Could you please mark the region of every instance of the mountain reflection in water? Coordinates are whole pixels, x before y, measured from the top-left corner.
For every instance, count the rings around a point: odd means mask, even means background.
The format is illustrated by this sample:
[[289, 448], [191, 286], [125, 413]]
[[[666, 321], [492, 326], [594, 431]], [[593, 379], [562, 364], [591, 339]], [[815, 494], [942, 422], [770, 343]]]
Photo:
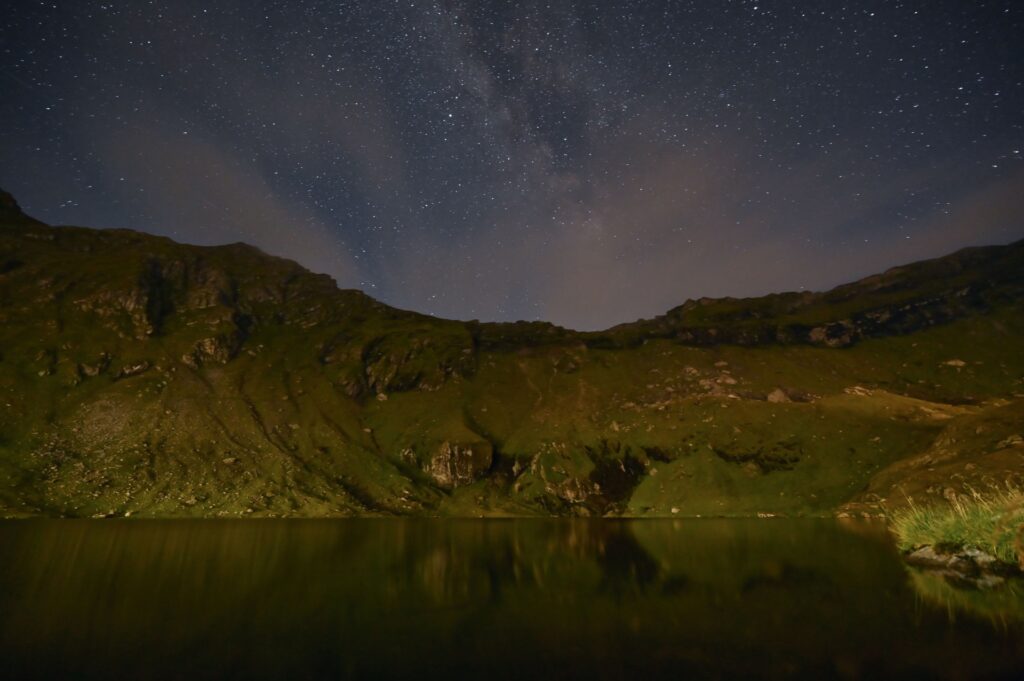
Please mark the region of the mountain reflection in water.
[[915, 594], [910, 577], [881, 529], [810, 520], [366, 520], [342, 521], [25, 521], [0, 523], [0, 660], [10, 678], [560, 678], [942, 678], [1011, 677], [1024, 666], [1024, 636], [1018, 625], [960, 613], [956, 618]]

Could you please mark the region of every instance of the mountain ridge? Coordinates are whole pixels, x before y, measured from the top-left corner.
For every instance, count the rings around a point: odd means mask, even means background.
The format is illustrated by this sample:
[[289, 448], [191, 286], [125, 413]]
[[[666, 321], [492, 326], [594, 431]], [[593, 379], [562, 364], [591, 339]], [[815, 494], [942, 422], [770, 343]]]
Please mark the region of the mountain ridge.
[[[197, 515], [562, 514], [671, 515], [835, 512], [838, 508], [879, 509], [861, 497], [884, 469], [929, 450], [946, 426], [977, 418], [1008, 438], [1018, 426], [1024, 366], [1012, 349], [1024, 330], [1024, 243], [970, 249], [897, 268], [824, 292], [688, 301], [658, 317], [584, 333], [541, 322], [460, 322], [398, 309], [248, 245], [189, 246], [136, 231], [47, 226], [24, 215], [9, 194], [0, 194], [0, 506], [12, 515]], [[887, 432], [895, 443], [884, 452], [870, 443]], [[999, 456], [1003, 479], [1020, 472]]]
[[[381, 301], [376, 302], [399, 311], [476, 326], [503, 328], [536, 328], [551, 336], [572, 335], [594, 344], [606, 342], [609, 335], [640, 330], [649, 335], [671, 335], [674, 330], [678, 340], [703, 344], [715, 341], [713, 332], [709, 337], [699, 336], [685, 327], [679, 329], [682, 315], [700, 309], [702, 319], [719, 319], [740, 308], [740, 314], [749, 313], [750, 304], [776, 300], [782, 303], [769, 311], [788, 313], [820, 303], [862, 296], [874, 289], [905, 285], [897, 275], [919, 277], [919, 272], [949, 275], [970, 267], [979, 267], [986, 262], [963, 263], [967, 260], [986, 261], [994, 260], [1001, 266], [996, 283], [1012, 280], [1016, 285], [1023, 281], [1016, 253], [1024, 252], [1024, 238], [1004, 245], [968, 246], [942, 256], [915, 261], [823, 290], [784, 291], [749, 297], [705, 297], [689, 299], [658, 316], [615, 324], [602, 330], [582, 331], [548, 322], [523, 320], [483, 322], [476, 320], [449, 319], [396, 307]], [[213, 246], [199, 246], [177, 242], [170, 238], [127, 228], [109, 228], [102, 231], [139, 235], [146, 238], [162, 239], [181, 246], [204, 249], [248, 249], [264, 257], [288, 262], [316, 276], [296, 261], [267, 253], [258, 247], [241, 241]], [[51, 227], [24, 213], [12, 195], [0, 188], [0, 221], [26, 222]], [[763, 342], [805, 342], [830, 344], [826, 340], [804, 336], [791, 337], [781, 330], [776, 338], [766, 334], [763, 339], [741, 337], [726, 342], [752, 343]], [[362, 290], [337, 287], [339, 291], [358, 292], [372, 298]], [[91, 229], [59, 224], [56, 229]], [[1012, 260], [1009, 269], [999, 260]], [[688, 330], [692, 337], [685, 337]]]

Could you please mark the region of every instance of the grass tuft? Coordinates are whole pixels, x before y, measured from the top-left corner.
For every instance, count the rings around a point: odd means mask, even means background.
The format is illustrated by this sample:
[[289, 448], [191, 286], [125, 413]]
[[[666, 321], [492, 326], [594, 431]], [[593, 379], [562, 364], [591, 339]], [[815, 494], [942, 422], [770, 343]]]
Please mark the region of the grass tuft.
[[1024, 566], [1024, 491], [1009, 484], [1005, 489], [997, 489], [985, 494], [972, 489], [969, 494], [951, 495], [946, 505], [921, 507], [911, 503], [906, 509], [896, 512], [893, 517], [893, 526], [900, 548], [907, 550], [926, 545], [977, 549], [988, 553], [1007, 563], [1016, 563]]

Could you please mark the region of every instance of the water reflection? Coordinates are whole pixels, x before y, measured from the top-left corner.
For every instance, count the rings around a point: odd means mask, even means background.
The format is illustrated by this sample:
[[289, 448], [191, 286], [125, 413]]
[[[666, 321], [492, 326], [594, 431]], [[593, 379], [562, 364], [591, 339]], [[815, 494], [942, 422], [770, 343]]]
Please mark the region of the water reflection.
[[977, 617], [986, 619], [996, 626], [1004, 628], [1024, 623], [1024, 579], [1017, 577], [1009, 578], [987, 577], [976, 580], [965, 579], [959, 575], [939, 571], [908, 567], [908, 573], [914, 589], [923, 602], [931, 606], [946, 610], [951, 619], [962, 617]]
[[574, 521], [515, 520], [501, 521], [364, 520], [358, 521], [39, 521], [0, 524], [0, 656], [11, 676], [120, 678], [418, 678], [478, 676], [489, 678], [845, 678], [1010, 676], [1024, 664], [1024, 639], [1018, 626], [965, 616], [950, 620], [944, 607], [933, 607], [918, 597], [882, 532], [821, 521]]

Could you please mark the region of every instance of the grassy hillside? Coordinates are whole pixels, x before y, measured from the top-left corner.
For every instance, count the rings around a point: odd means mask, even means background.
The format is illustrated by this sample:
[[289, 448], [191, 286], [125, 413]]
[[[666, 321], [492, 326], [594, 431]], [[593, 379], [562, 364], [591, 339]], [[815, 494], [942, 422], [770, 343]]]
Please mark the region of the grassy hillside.
[[159, 516], [412, 514], [465, 515], [553, 514], [710, 515], [860, 513], [898, 506], [908, 497], [941, 499], [947, 488], [1024, 483], [1024, 304], [1024, 244], [970, 250], [897, 269], [823, 294], [783, 294], [752, 300], [703, 300], [684, 304], [663, 317], [584, 334], [541, 323], [493, 324], [449, 321], [394, 309], [249, 246], [195, 247], [132, 231], [50, 227], [23, 216], [9, 196], [0, 194], [0, 511], [7, 515], [136, 515]]

